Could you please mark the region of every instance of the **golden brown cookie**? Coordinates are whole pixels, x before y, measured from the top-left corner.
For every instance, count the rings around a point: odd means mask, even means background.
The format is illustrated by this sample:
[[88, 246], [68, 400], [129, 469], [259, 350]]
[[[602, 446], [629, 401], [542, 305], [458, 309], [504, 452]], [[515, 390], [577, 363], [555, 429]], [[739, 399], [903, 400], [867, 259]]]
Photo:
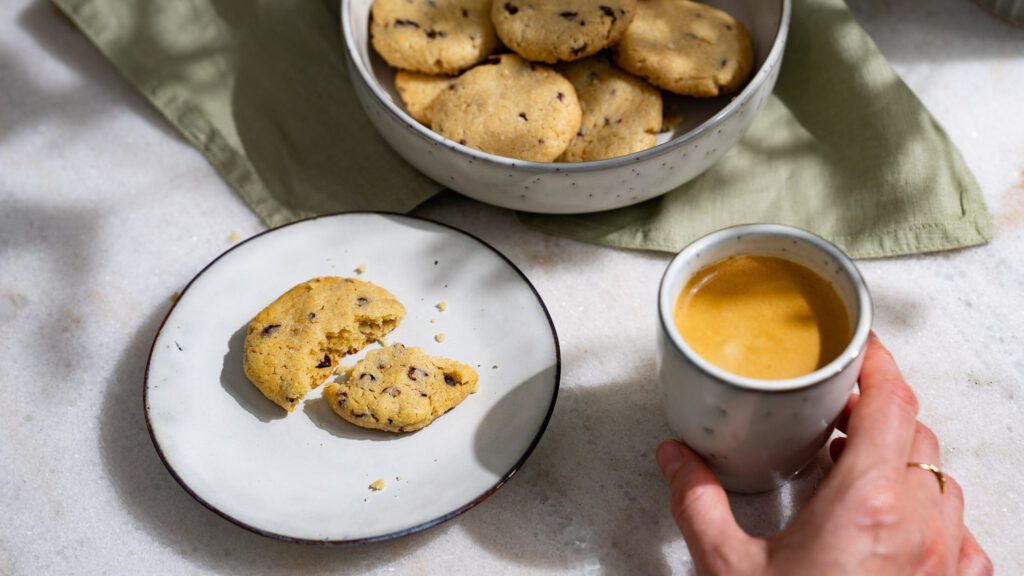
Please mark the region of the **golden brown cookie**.
[[334, 371], [341, 357], [359, 351], [368, 344], [382, 338], [396, 327], [405, 313], [405, 309], [390, 292], [370, 283], [348, 278], [324, 277], [310, 280], [293, 287], [260, 312], [248, 325], [243, 360], [244, 373], [266, 397], [290, 412], [301, 398], [328, 378]]
[[505, 45], [528, 60], [550, 63], [582, 59], [616, 43], [626, 31], [636, 12], [637, 0], [495, 0], [490, 10], [497, 34]]
[[710, 97], [736, 92], [750, 76], [753, 63], [753, 48], [749, 34], [742, 24], [727, 13], [703, 4], [686, 0], [641, 0], [638, 5], [636, 17], [615, 49], [617, 63], [626, 71], [647, 79], [654, 85], [677, 94], [702, 97]]
[[558, 68], [573, 85], [577, 92], [583, 112], [581, 126], [573, 141], [558, 160], [568, 162], [579, 162], [599, 160], [626, 155], [652, 147], [656, 142], [656, 133], [661, 129], [662, 113], [662, 97], [660, 91], [640, 79], [625, 73], [612, 64], [605, 56], [596, 56], [564, 65]]
[[491, 0], [374, 0], [371, 6], [371, 39], [373, 47], [390, 65], [405, 70], [430, 74], [455, 74], [482, 61], [496, 49], [498, 42], [490, 17]]
[[450, 85], [454, 79], [447, 76], [430, 75], [398, 70], [395, 77], [395, 85], [408, 113], [416, 120], [428, 126], [432, 123], [429, 108], [438, 95]]
[[360, 427], [396, 432], [408, 432], [421, 429], [460, 403], [477, 389], [478, 375], [473, 368], [449, 359], [429, 356], [418, 348], [407, 348], [401, 344], [394, 344], [386, 348], [371, 350], [366, 357], [347, 370], [341, 382], [332, 382], [325, 387], [323, 394], [332, 410], [344, 419]]
[[565, 151], [580, 126], [581, 110], [575, 90], [569, 81], [549, 67], [528, 62], [513, 53], [492, 58], [462, 75], [435, 99], [430, 111], [433, 130], [452, 140], [485, 152], [513, 158], [542, 162], [553, 161]]

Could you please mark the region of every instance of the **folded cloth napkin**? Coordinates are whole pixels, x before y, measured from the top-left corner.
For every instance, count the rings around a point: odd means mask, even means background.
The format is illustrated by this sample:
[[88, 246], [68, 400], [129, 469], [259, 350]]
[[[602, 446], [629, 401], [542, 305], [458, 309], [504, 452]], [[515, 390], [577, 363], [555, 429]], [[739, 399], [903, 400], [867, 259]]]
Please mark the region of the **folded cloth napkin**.
[[[977, 184], [955, 146], [889, 65], [841, 0], [794, 0], [793, 19], [783, 66], [775, 93], [742, 141], [701, 177], [665, 195], [632, 207], [598, 213], [563, 216], [520, 214], [524, 222], [548, 232], [612, 246], [673, 251], [706, 232], [732, 224], [776, 221], [809, 229], [833, 241], [855, 257], [876, 257], [942, 250], [984, 243], [991, 238], [989, 217]], [[311, 215], [350, 210], [410, 211], [444, 188], [410, 167], [379, 137], [358, 105], [344, 60], [337, 0], [191, 0], [183, 2], [155, 2], [151, 0], [53, 0], [122, 72], [210, 162], [267, 224], [273, 226]]]

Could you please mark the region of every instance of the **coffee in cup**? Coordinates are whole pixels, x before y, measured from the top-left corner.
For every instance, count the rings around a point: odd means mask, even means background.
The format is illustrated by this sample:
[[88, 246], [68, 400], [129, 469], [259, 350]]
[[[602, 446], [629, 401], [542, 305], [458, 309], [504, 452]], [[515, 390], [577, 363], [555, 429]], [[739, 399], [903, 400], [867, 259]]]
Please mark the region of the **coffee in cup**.
[[752, 378], [773, 380], [791, 378], [810, 373], [828, 364], [840, 355], [850, 341], [851, 331], [846, 306], [830, 283], [806, 267], [785, 258], [755, 255], [737, 255], [714, 263], [701, 269], [689, 280], [679, 296], [674, 309], [674, 324], [689, 346], [698, 354], [716, 366], [735, 374]]

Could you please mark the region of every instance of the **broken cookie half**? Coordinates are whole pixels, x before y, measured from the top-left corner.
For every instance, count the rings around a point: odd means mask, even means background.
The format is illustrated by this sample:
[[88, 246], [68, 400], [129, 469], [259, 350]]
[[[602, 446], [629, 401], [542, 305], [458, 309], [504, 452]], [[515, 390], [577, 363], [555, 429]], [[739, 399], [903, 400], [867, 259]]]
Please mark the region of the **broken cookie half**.
[[472, 367], [446, 358], [429, 356], [419, 348], [408, 348], [401, 344], [396, 344], [368, 352], [365, 358], [346, 370], [340, 381], [329, 383], [322, 394], [334, 412], [347, 421], [361, 427], [394, 432], [409, 432], [421, 429], [460, 403], [477, 389], [478, 375]]
[[390, 292], [371, 283], [349, 278], [321, 277], [304, 282], [287, 291], [259, 313], [249, 324], [246, 335], [243, 365], [246, 376], [269, 399], [290, 412], [307, 393], [331, 376], [343, 356], [358, 352], [370, 343], [377, 341], [396, 328], [405, 313], [405, 308]]

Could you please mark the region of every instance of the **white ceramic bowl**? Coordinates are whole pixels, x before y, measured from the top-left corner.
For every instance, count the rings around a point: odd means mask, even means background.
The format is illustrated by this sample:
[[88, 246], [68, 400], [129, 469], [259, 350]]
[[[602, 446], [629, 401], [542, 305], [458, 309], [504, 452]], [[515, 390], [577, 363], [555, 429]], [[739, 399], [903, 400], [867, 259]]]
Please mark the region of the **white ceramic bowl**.
[[700, 175], [740, 139], [764, 105], [776, 82], [787, 36], [792, 0], [710, 0], [706, 3], [724, 9], [745, 24], [753, 37], [755, 55], [754, 76], [738, 95], [704, 100], [678, 99], [686, 120], [674, 129], [659, 136], [659, 145], [636, 154], [600, 161], [577, 163], [543, 163], [524, 161], [481, 152], [438, 135], [406, 114], [394, 86], [394, 71], [372, 49], [369, 39], [369, 16], [372, 0], [342, 0], [341, 17], [350, 77], [361, 104], [378, 131], [401, 156], [432, 179], [476, 200], [512, 209], [545, 213], [580, 213], [607, 210], [638, 203], [669, 191]]

